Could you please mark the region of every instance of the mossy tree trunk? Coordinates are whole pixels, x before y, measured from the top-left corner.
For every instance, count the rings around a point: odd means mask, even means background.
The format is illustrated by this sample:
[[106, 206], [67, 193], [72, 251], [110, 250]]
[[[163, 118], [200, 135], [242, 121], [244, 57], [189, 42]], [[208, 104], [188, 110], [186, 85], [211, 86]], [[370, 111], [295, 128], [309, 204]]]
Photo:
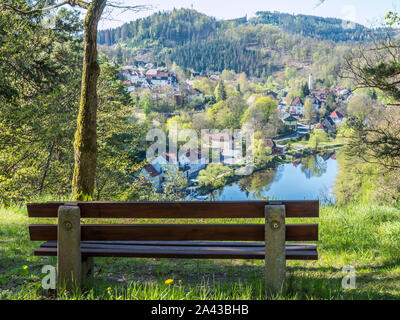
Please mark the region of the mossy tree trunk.
[[81, 97], [74, 144], [75, 162], [72, 185], [73, 191], [73, 200], [85, 201], [90, 200], [94, 192], [96, 168], [97, 164], [97, 82], [100, 71], [99, 65], [97, 59], [97, 29], [99, 21], [107, 1], [108, 0], [93, 0], [90, 4], [85, 18], [84, 27], [84, 52], [82, 76]]

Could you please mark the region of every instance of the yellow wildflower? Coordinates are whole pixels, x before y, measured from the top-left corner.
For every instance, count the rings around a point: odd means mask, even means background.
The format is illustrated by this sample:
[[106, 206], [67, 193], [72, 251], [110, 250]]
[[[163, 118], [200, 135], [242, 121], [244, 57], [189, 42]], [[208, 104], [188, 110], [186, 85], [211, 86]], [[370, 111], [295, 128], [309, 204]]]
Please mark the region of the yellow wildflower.
[[24, 270], [28, 269], [28, 267], [29, 266], [25, 265], [23, 267]]
[[171, 279], [167, 279], [165, 282], [165, 284], [170, 284], [175, 280]]

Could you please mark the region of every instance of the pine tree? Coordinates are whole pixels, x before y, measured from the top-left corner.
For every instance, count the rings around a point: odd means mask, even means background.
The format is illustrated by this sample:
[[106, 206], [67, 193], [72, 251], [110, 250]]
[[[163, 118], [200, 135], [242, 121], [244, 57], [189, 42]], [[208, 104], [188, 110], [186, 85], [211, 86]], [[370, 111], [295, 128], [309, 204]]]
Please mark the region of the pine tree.
[[224, 82], [222, 81], [220, 81], [215, 89], [215, 96], [217, 101], [219, 101], [226, 100], [227, 96], [226, 90], [225, 89]]

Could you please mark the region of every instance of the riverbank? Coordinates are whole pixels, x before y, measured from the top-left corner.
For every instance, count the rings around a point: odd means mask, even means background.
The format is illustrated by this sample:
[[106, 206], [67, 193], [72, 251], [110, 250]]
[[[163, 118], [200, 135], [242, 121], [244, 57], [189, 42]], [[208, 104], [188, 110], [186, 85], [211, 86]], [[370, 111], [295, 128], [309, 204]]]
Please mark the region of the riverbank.
[[[255, 167], [252, 172], [252, 174], [256, 173], [263, 170], [274, 169], [278, 166], [285, 163], [292, 162], [290, 161], [286, 161], [286, 156], [282, 155], [284, 156], [276, 156], [270, 161], [265, 165], [260, 167]], [[199, 190], [200, 196], [204, 196], [209, 194], [214, 191], [215, 191], [221, 188], [220, 187], [216, 188], [215, 188], [211, 186], [206, 186], [199, 188]], [[235, 174], [232, 176], [228, 176], [226, 179], [225, 185], [228, 185], [237, 181], [245, 177], [246, 176], [240, 175], [235, 175]], [[233, 172], [241, 167], [233, 167], [232, 170]]]
[[[255, 167], [251, 175], [255, 174], [261, 171], [270, 169], [275, 170], [281, 165], [291, 163], [297, 160], [302, 158], [315, 156], [321, 154], [329, 154], [329, 157], [339, 149], [343, 145], [339, 144], [327, 144], [326, 146], [322, 146], [316, 150], [309, 148], [305, 148], [297, 151], [293, 150], [287, 152], [283, 155], [275, 156], [267, 163], [263, 166]], [[198, 190], [200, 190], [200, 196], [204, 196], [208, 195], [217, 190], [221, 190], [221, 187], [204, 186]], [[240, 180], [246, 177], [242, 175], [235, 175], [227, 177], [225, 183], [225, 187]], [[231, 170], [233, 172], [237, 168]]]
[[[55, 265], [57, 259], [34, 256], [33, 251], [40, 244], [29, 240], [28, 223], [44, 223], [38, 219], [29, 219], [25, 208], [16, 208], [0, 209], [0, 299], [13, 299], [36, 300], [42, 299], [117, 300], [143, 299], [150, 300], [208, 299], [234, 300], [263, 299], [264, 275], [264, 262], [248, 260], [184, 260], [162, 259], [122, 259], [96, 258], [94, 281], [86, 289], [69, 294], [62, 292], [58, 297], [53, 294], [48, 295], [40, 286], [43, 275], [40, 271], [44, 265]], [[319, 219], [308, 219], [306, 223], [315, 221], [319, 222], [319, 261], [287, 261], [287, 291], [275, 297], [277, 299], [329, 299], [333, 300], [374, 299], [400, 299], [400, 209], [388, 206], [354, 204], [344, 207], [321, 207]], [[342, 284], [343, 278], [349, 274], [342, 270], [346, 265], [354, 268], [356, 282], [354, 289], [343, 289]], [[230, 223], [208, 218], [207, 221], [178, 221], [182, 223]], [[263, 223], [260, 219], [247, 219], [245, 223]], [[154, 223], [177, 223], [174, 221], [154, 221]], [[173, 279], [172, 284], [165, 284], [166, 279]], [[139, 220], [134, 223], [143, 223]]]

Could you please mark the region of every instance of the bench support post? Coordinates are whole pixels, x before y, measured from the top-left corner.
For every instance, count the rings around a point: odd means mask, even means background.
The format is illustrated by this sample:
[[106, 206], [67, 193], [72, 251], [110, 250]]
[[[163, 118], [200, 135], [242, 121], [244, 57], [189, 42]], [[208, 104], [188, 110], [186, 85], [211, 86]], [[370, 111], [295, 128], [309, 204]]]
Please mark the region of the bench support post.
[[265, 225], [265, 290], [267, 297], [283, 291], [285, 287], [286, 269], [285, 242], [285, 205], [267, 205], [265, 208], [265, 216], [266, 220]]
[[67, 290], [71, 290], [80, 286], [82, 281], [82, 263], [80, 245], [81, 236], [80, 219], [80, 208], [77, 206], [60, 206], [58, 212], [58, 229], [57, 244], [58, 282], [59, 287], [64, 288]]
[[83, 285], [87, 282], [91, 280], [93, 278], [94, 270], [94, 257], [83, 257], [82, 260], [82, 275], [81, 284]]

